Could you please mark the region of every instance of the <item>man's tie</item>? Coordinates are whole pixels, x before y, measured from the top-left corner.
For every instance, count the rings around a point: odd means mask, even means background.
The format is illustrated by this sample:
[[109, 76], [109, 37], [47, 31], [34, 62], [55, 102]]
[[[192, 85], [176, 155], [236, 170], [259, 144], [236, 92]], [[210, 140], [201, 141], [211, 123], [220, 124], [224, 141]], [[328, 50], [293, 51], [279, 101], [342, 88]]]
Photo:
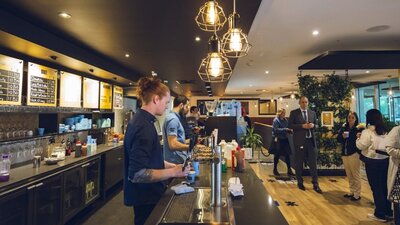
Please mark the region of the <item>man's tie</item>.
[[[305, 109], [303, 112], [302, 110], [304, 120], [307, 122], [309, 122], [308, 119], [307, 112]], [[311, 130], [308, 130], [306, 134], [306, 138], [311, 138], [312, 137], [311, 132]]]

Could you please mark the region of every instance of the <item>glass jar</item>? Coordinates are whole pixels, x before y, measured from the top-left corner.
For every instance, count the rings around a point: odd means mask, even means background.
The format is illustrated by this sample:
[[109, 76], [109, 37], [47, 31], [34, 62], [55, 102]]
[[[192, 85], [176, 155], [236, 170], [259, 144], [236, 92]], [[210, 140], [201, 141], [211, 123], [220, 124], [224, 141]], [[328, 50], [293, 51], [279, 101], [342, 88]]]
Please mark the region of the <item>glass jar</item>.
[[9, 180], [10, 174], [11, 162], [8, 154], [2, 154], [1, 160], [0, 163], [0, 182], [4, 182]]

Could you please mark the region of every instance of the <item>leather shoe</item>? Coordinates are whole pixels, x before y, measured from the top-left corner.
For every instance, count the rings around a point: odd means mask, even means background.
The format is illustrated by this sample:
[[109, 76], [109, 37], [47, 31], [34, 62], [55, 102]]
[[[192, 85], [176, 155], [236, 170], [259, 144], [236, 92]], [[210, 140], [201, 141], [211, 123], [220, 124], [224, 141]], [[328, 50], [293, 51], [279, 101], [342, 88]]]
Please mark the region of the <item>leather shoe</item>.
[[297, 185], [299, 189], [305, 191], [306, 190], [304, 185], [301, 183], [300, 183]]
[[273, 172], [274, 175], [276, 176], [280, 176], [280, 173], [276, 170], [278, 169], [274, 169]]
[[313, 187], [314, 191], [315, 191], [320, 194], [322, 194], [322, 190], [320, 189], [319, 185], [313, 185]]

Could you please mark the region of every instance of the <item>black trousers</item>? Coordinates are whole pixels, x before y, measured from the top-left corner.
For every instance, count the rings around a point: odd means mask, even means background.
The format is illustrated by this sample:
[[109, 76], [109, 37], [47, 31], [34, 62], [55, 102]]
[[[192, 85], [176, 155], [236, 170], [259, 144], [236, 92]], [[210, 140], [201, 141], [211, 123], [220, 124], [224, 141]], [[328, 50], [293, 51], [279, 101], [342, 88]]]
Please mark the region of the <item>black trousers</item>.
[[392, 204], [394, 205], [394, 219], [395, 225], [400, 225], [400, 203], [396, 203]]
[[303, 180], [302, 176], [304, 159], [307, 158], [308, 165], [310, 170], [310, 173], [312, 178], [312, 182], [314, 185], [318, 185], [317, 164], [317, 157], [318, 151], [316, 147], [314, 145], [314, 141], [311, 137], [310, 139], [306, 139], [305, 144], [304, 142], [303, 148], [296, 148], [295, 151], [295, 166], [297, 182], [302, 184]]
[[147, 219], [151, 213], [155, 206], [155, 204], [151, 204], [147, 205], [141, 205], [135, 206], [133, 207], [134, 211], [134, 224], [137, 225], [144, 225]]
[[388, 216], [392, 216], [393, 212], [391, 209], [391, 204], [387, 198], [388, 191], [387, 186], [388, 168], [389, 160], [388, 158], [384, 159], [376, 159], [364, 158], [366, 172], [369, 184], [373, 193], [373, 197], [375, 205], [375, 210], [374, 215], [379, 218], [384, 219]]

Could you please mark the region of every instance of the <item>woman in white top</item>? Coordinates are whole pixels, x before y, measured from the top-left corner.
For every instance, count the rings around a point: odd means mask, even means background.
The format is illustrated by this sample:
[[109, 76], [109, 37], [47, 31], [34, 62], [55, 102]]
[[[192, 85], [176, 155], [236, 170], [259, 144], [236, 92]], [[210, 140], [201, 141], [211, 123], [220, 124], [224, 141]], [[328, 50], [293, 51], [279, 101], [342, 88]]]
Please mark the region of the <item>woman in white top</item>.
[[400, 125], [392, 129], [388, 135], [386, 139], [386, 152], [390, 155], [388, 175], [388, 179], [387, 183], [388, 187], [388, 199], [393, 202], [394, 208], [394, 214], [395, 224], [400, 224], [400, 170], [398, 169], [400, 162]]
[[366, 115], [366, 120], [368, 128], [364, 130], [356, 141], [357, 148], [361, 150], [361, 154], [360, 159], [364, 162], [368, 181], [372, 191], [375, 205], [375, 210], [374, 214], [368, 214], [368, 218], [381, 222], [385, 222], [394, 215], [391, 209], [391, 205], [387, 198], [388, 191], [387, 188], [387, 182], [389, 158], [385, 150], [384, 138], [386, 135], [386, 128], [380, 111], [376, 109], [370, 109]]

